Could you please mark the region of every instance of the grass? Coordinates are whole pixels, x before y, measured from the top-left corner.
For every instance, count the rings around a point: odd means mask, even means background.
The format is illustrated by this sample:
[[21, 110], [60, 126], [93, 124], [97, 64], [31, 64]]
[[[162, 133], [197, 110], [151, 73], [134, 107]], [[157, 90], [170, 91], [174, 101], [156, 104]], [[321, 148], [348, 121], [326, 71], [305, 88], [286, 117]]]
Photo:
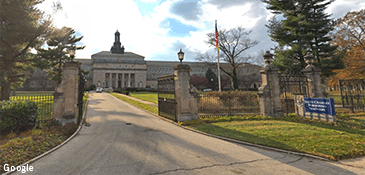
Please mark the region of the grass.
[[[55, 126], [47, 123], [41, 125], [38, 129], [35, 129], [28, 131], [20, 133], [11, 133], [0, 137], [0, 165], [8, 164], [12, 166], [17, 166], [38, 156], [60, 144], [75, 132], [77, 125], [68, 125], [64, 127], [59, 126]], [[1, 165], [0, 173], [6, 173]]]
[[[17, 133], [11, 133], [4, 135], [0, 135], [0, 167], [0, 173], [5, 173], [2, 166], [6, 163], [12, 166], [17, 166], [38, 156], [60, 144], [64, 141], [74, 133], [79, 126], [75, 124], [70, 124], [63, 127], [62, 126], [54, 125], [51, 121], [46, 123], [42, 123], [36, 128], [28, 131]], [[85, 95], [83, 101], [84, 99], [84, 104], [83, 108], [85, 109], [86, 100], [89, 96]]]
[[153, 113], [158, 115], [158, 107], [156, 107], [143, 103], [136, 101], [120, 95], [113, 93], [109, 93], [112, 95], [122, 100], [139, 107]]
[[158, 94], [155, 92], [130, 92], [130, 94], [129, 95], [136, 98], [146, 101], [152, 102], [153, 103], [158, 104]]
[[263, 145], [287, 150], [307, 153], [327, 158], [333, 160], [337, 160], [362, 156], [365, 156], [365, 124], [362, 116], [355, 124], [351, 124], [344, 118], [340, 117], [339, 122], [335, 124], [331, 124], [327, 123], [303, 118], [293, 115], [277, 118], [261, 116], [241, 116], [227, 117], [203, 118], [194, 121], [182, 122], [181, 124], [204, 132], [248, 142]]
[[342, 105], [342, 102], [341, 95], [340, 91], [331, 91], [327, 92], [328, 94], [328, 98], [332, 98], [334, 99], [334, 103], [337, 105]]
[[[179, 125], [183, 125], [205, 132], [221, 136], [257, 144], [293, 151], [306, 153], [323, 157], [333, 160], [339, 160], [358, 157], [365, 156], [365, 113], [349, 113], [349, 110], [342, 109], [337, 111], [337, 122], [333, 124], [301, 117], [291, 114], [284, 117], [268, 117], [254, 114], [243, 116], [200, 116], [199, 120], [195, 120], [184, 122], [180, 122]], [[116, 94], [111, 94], [125, 101], [157, 114], [158, 114], [158, 108], [147, 105]]]

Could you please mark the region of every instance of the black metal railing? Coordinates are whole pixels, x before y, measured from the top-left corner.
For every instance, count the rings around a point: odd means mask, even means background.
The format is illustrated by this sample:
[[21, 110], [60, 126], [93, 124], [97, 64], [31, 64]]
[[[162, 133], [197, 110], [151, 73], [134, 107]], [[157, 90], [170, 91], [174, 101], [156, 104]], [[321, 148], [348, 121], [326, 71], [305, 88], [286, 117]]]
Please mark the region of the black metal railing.
[[85, 77], [81, 74], [79, 77], [79, 81], [78, 94], [77, 107], [78, 107], [77, 124], [80, 124], [81, 122], [81, 121], [83, 114], [83, 105], [84, 107], [83, 103], [84, 91], [85, 81]]
[[177, 122], [176, 113], [176, 108], [175, 89], [175, 83], [174, 79], [175, 75], [165, 75], [167, 76], [158, 77], [158, 107], [159, 115], [173, 120]]
[[308, 81], [306, 76], [302, 73], [296, 73], [292, 71], [289, 70], [280, 74], [279, 73], [279, 77], [280, 97], [282, 105], [282, 109], [284, 113], [293, 113], [295, 112], [295, 108], [294, 95], [301, 95], [308, 96], [309, 92], [308, 91]]
[[38, 95], [27, 94], [29, 95], [22, 95], [12, 96], [11, 95], [10, 100], [28, 100], [36, 102], [38, 104], [38, 108], [37, 115], [38, 113], [37, 121], [40, 122], [48, 121], [53, 119], [53, 106], [54, 98], [53, 94]]
[[259, 105], [258, 98], [257, 94], [249, 91], [226, 91], [222, 92], [211, 92], [198, 95], [198, 111], [199, 115], [238, 115], [246, 113], [259, 113], [260, 111]]
[[350, 108], [353, 113], [355, 109], [365, 111], [365, 79], [350, 79], [348, 80], [339, 80], [341, 95], [341, 99], [343, 108]]

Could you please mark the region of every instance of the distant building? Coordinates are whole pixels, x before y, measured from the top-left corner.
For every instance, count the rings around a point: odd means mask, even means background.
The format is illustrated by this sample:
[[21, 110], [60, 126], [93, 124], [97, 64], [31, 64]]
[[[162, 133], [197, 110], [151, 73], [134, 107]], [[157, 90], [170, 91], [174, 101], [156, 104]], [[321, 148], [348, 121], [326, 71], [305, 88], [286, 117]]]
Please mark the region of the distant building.
[[[144, 89], [145, 88], [157, 89], [157, 77], [169, 74], [173, 74], [173, 67], [178, 64], [181, 64], [177, 61], [145, 61], [145, 57], [131, 52], [125, 52], [120, 40], [120, 34], [117, 30], [115, 34], [115, 41], [110, 51], [102, 51], [92, 55], [90, 59], [74, 59], [82, 63], [81, 68], [82, 69], [90, 72], [86, 77], [88, 87], [92, 85], [105, 88], [121, 89], [129, 87]], [[241, 84], [243, 89], [258, 87], [261, 83], [261, 79], [259, 71], [262, 67], [246, 63], [242, 65], [238, 70], [239, 77], [247, 77], [247, 82]], [[191, 75], [205, 76], [205, 75], [209, 67], [217, 75], [217, 66], [210, 66], [206, 63], [200, 62], [183, 62], [183, 64], [188, 64], [191, 68]], [[220, 66], [228, 68], [228, 63], [224, 63]], [[247, 87], [242, 86], [246, 83]], [[226, 76], [221, 72], [222, 76]]]

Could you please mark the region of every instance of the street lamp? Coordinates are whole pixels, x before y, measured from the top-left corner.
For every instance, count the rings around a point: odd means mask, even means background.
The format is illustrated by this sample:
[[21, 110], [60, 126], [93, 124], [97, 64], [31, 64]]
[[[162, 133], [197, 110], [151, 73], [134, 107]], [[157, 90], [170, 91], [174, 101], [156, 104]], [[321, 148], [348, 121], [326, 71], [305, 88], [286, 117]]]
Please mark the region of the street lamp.
[[273, 60], [272, 57], [274, 55], [269, 52], [271, 51], [265, 51], [267, 52], [263, 55], [265, 63], [268, 65], [270, 65]]
[[180, 47], [180, 51], [178, 53], [178, 57], [180, 61], [181, 64], [182, 62], [182, 61], [184, 58], [184, 51], [183, 53]]
[[72, 46], [68, 49], [69, 54], [71, 58], [71, 62], [75, 62], [72, 60], [74, 60], [75, 52], [75, 48], [76, 47]]

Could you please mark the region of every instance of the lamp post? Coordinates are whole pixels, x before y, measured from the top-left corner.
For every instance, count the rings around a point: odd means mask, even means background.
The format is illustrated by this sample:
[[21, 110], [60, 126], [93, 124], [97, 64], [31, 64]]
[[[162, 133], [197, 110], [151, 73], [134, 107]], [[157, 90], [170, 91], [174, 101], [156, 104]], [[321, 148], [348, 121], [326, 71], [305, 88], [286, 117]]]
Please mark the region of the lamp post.
[[181, 65], [182, 63], [183, 58], [184, 60], [184, 51], [183, 53], [180, 47], [180, 51], [176, 54], [178, 54], [178, 58], [179, 58]]
[[74, 62], [75, 51], [75, 47], [73, 46], [71, 46], [68, 50], [69, 54], [71, 58], [71, 62]]
[[265, 63], [267, 64], [265, 65], [270, 65], [272, 63], [273, 59], [272, 58], [273, 54], [270, 53], [270, 51], [265, 51], [267, 52], [263, 55]]

